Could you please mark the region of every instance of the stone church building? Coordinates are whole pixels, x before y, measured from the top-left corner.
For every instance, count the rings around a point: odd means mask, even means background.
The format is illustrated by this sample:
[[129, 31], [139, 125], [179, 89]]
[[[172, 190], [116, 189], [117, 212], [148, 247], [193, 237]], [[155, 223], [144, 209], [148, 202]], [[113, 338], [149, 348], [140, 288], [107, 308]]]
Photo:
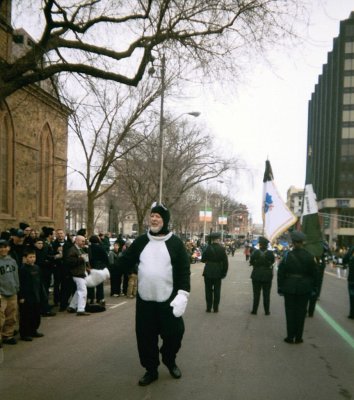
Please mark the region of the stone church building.
[[[50, 226], [58, 228], [65, 228], [66, 191], [67, 142], [68, 138], [68, 117], [70, 110], [61, 104], [56, 95], [52, 82], [42, 82], [17, 91], [0, 104], [0, 231], [6, 230], [12, 227], [18, 227], [19, 222], [26, 222], [32, 227], [39, 230], [43, 226]], [[14, 30], [11, 25], [11, 0], [0, 0], [0, 62], [7, 61], [24, 54], [35, 43], [25, 30]]]

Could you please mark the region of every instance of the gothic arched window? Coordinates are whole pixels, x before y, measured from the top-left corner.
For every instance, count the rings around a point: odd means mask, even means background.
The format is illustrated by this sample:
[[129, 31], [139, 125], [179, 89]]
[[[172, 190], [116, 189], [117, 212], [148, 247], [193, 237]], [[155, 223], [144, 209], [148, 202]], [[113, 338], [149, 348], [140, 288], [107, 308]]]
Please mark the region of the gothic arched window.
[[11, 216], [13, 212], [14, 184], [13, 180], [14, 172], [14, 133], [10, 114], [8, 109], [4, 103], [0, 103], [0, 213], [4, 216]]
[[47, 124], [42, 131], [40, 138], [39, 168], [39, 217], [52, 218], [53, 216], [53, 188], [54, 180], [53, 182], [54, 172], [54, 156], [53, 141], [51, 132]]

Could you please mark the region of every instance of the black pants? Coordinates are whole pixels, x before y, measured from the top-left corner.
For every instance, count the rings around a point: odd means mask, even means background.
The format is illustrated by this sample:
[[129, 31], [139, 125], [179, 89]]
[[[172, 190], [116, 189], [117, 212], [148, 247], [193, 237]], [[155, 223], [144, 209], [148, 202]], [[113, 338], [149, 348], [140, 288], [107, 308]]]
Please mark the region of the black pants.
[[[182, 317], [177, 318], [173, 315], [170, 303], [173, 299], [163, 302], [143, 301], [138, 294], [136, 304], [136, 333], [139, 356], [141, 365], [145, 368], [150, 371], [156, 370], [160, 364], [159, 359], [159, 351], [162, 356], [162, 362], [168, 367], [172, 367], [175, 363], [176, 355], [180, 348], [185, 328]], [[163, 341], [160, 350], [158, 345], [159, 335]]]
[[103, 300], [104, 300], [104, 283], [102, 283], [94, 287], [89, 287], [87, 291], [88, 294], [87, 295], [89, 301], [92, 302], [96, 299], [97, 304], [98, 303]]
[[40, 325], [41, 319], [41, 307], [40, 303], [29, 303], [25, 302], [19, 304], [19, 331], [21, 337], [31, 336], [36, 332]]
[[262, 290], [263, 294], [263, 304], [265, 313], [269, 313], [270, 311], [270, 295], [271, 291], [272, 281], [268, 282], [263, 282], [252, 280], [253, 294], [253, 306], [252, 311], [253, 313], [257, 313], [258, 308], [260, 300], [261, 292]]
[[290, 339], [301, 340], [303, 335], [304, 325], [306, 314], [307, 305], [309, 300], [309, 295], [307, 294], [302, 295], [294, 294], [284, 294], [287, 331], [287, 338]]
[[119, 267], [115, 265], [111, 265], [109, 269], [110, 271], [110, 294], [111, 296], [120, 294], [120, 276]]
[[350, 308], [349, 315], [350, 317], [354, 317], [354, 283], [352, 282], [348, 282], [348, 286], [349, 300]]
[[60, 306], [60, 310], [65, 310], [68, 306], [70, 297], [74, 294], [76, 290], [76, 286], [73, 280], [69, 270], [64, 267], [60, 269], [60, 295], [59, 300]]
[[316, 292], [316, 294], [311, 294], [309, 298], [308, 307], [308, 314], [310, 317], [313, 316], [315, 309], [318, 297]]
[[220, 303], [221, 289], [221, 279], [216, 279], [204, 277], [205, 289], [206, 308], [210, 311], [213, 306], [213, 311], [218, 311], [219, 303]]

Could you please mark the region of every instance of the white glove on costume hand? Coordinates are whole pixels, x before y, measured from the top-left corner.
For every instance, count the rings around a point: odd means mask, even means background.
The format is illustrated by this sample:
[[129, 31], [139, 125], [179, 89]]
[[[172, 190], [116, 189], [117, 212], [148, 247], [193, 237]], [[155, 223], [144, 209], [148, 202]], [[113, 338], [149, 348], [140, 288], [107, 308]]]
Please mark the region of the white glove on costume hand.
[[176, 296], [170, 304], [173, 308], [173, 313], [175, 317], [181, 317], [184, 313], [186, 309], [188, 301], [189, 293], [183, 290], [178, 290], [178, 294]]

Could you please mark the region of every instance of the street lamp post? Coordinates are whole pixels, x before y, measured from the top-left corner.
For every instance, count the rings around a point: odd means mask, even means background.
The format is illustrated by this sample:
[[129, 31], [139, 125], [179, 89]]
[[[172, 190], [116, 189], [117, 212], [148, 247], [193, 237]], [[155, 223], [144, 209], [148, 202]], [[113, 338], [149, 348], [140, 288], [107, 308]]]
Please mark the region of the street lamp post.
[[164, 127], [164, 105], [165, 83], [165, 56], [163, 53], [162, 57], [161, 66], [161, 88], [160, 111], [160, 133], [159, 137], [160, 157], [160, 163], [159, 186], [159, 204], [163, 203], [162, 202], [162, 196], [163, 174], [163, 169], [164, 153], [163, 149], [164, 137], [163, 131]]
[[[164, 153], [164, 108], [165, 86], [165, 56], [163, 53], [161, 63], [161, 87], [160, 110], [159, 133], [159, 152], [160, 150], [159, 159], [160, 163], [159, 182], [159, 203], [162, 204], [163, 186], [163, 175]], [[184, 115], [190, 115], [197, 118], [200, 114], [200, 112], [194, 112], [187, 112], [183, 113], [169, 123], [169, 125], [175, 122], [179, 118]]]
[[222, 190], [222, 186], [224, 182], [225, 181], [220, 180], [218, 181], [221, 185], [221, 207], [222, 205], [221, 212], [221, 242], [223, 242], [224, 234], [224, 227], [223, 229], [224, 223], [224, 202]]

